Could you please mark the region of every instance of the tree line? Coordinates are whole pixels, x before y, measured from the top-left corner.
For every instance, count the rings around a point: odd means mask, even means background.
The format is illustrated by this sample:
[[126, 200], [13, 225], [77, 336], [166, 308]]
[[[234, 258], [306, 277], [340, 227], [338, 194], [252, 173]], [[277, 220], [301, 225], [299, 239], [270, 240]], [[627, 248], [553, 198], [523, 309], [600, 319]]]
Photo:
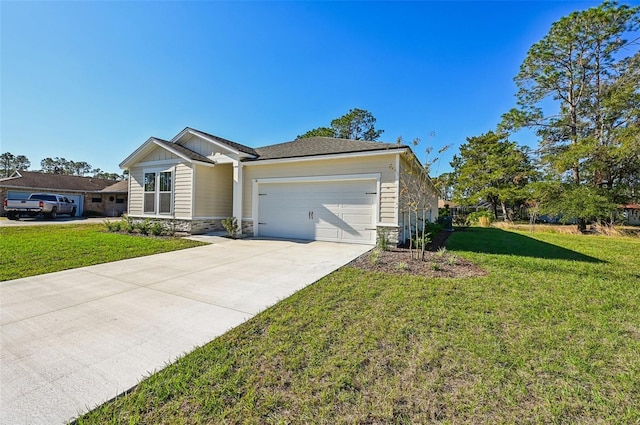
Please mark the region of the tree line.
[[[37, 171], [44, 173], [83, 176], [91, 176], [97, 178], [112, 180], [121, 180], [126, 178], [126, 172], [123, 174], [104, 172], [99, 168], [94, 168], [88, 163], [84, 161], [78, 161], [68, 160], [64, 158], [54, 157], [56, 158], [44, 158], [40, 163], [41, 168]], [[9, 177], [16, 171], [27, 171], [32, 166], [30, 161], [25, 155], [14, 155], [8, 151], [0, 155], [0, 176], [5, 177]]]
[[[483, 200], [492, 204], [496, 219], [501, 209], [505, 220], [519, 207], [528, 207], [530, 212], [558, 215], [567, 220], [577, 219], [579, 229], [585, 230], [588, 220], [614, 221], [614, 213], [620, 205], [637, 200], [640, 193], [640, 58], [638, 30], [640, 26], [640, 7], [631, 7], [607, 1], [596, 7], [572, 13], [554, 23], [544, 38], [530, 48], [514, 80], [517, 86], [517, 107], [504, 114], [496, 129], [479, 136], [469, 137], [451, 163], [453, 172], [438, 177], [438, 184], [444, 194], [461, 203], [473, 203]], [[533, 150], [509, 140], [513, 133], [525, 128], [532, 129], [539, 138], [538, 148]], [[626, 41], [628, 35], [637, 37]]]

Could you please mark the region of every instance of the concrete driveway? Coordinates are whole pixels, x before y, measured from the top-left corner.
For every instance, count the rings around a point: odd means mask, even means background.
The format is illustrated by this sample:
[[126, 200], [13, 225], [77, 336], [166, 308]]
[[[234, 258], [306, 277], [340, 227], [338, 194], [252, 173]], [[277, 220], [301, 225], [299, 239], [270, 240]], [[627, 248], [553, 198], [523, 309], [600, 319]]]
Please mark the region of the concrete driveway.
[[0, 283], [0, 424], [44, 424], [65, 423], [135, 385], [146, 376], [234, 327], [369, 250], [370, 246], [317, 242], [300, 242], [276, 240], [225, 240], [219, 243], [185, 250], [93, 266]]

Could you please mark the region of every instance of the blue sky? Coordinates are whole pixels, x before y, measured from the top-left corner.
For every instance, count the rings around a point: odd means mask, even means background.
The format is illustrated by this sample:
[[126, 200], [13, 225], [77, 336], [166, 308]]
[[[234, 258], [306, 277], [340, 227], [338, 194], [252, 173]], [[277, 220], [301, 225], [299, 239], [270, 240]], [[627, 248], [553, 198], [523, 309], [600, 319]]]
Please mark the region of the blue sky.
[[[448, 162], [466, 138], [494, 129], [502, 114], [515, 105], [513, 79], [530, 46], [542, 38], [553, 22], [573, 11], [595, 6], [600, 2], [570, 1], [456, 2], [182, 2], [162, 1], [14, 2], [1, 0], [0, 151], [27, 156], [36, 170], [45, 156], [86, 162], [107, 172], [119, 172], [118, 164], [151, 136], [169, 139], [188, 126], [254, 147], [288, 141], [314, 127], [329, 125], [330, 121], [356, 107], [372, 112], [383, 132], [381, 141], [395, 142], [400, 135], [408, 142], [419, 136], [423, 142], [416, 152], [424, 159], [424, 147], [454, 145], [432, 169], [432, 176], [450, 170]], [[513, 139], [528, 144], [536, 144], [533, 137], [523, 134]]]

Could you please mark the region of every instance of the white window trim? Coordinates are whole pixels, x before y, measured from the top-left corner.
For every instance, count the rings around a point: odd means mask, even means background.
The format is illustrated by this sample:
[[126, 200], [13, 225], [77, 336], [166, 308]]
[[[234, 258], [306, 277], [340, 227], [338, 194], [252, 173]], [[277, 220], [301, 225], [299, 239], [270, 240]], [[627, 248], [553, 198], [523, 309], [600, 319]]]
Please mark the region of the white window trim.
[[[145, 217], [174, 217], [175, 179], [176, 174], [174, 166], [168, 168], [164, 167], [143, 168], [143, 188], [142, 212]], [[165, 172], [171, 173], [171, 187], [170, 212], [160, 213], [160, 183], [159, 178], [160, 174]], [[145, 191], [145, 187], [144, 181], [146, 174], [151, 174], [152, 172], [155, 176], [154, 207], [154, 212], [152, 213], [145, 211], [145, 198], [146, 193], [151, 193]], [[161, 193], [167, 193], [166, 191]]]

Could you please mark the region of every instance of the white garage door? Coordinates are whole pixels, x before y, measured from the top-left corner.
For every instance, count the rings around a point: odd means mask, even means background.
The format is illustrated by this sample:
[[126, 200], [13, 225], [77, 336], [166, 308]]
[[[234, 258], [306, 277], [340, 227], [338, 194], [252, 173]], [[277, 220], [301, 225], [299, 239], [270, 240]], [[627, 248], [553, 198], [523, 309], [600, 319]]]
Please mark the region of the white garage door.
[[258, 206], [258, 236], [300, 239], [375, 244], [376, 238], [376, 227], [377, 183], [374, 179], [364, 181], [311, 182], [295, 183], [264, 183], [259, 185]]

